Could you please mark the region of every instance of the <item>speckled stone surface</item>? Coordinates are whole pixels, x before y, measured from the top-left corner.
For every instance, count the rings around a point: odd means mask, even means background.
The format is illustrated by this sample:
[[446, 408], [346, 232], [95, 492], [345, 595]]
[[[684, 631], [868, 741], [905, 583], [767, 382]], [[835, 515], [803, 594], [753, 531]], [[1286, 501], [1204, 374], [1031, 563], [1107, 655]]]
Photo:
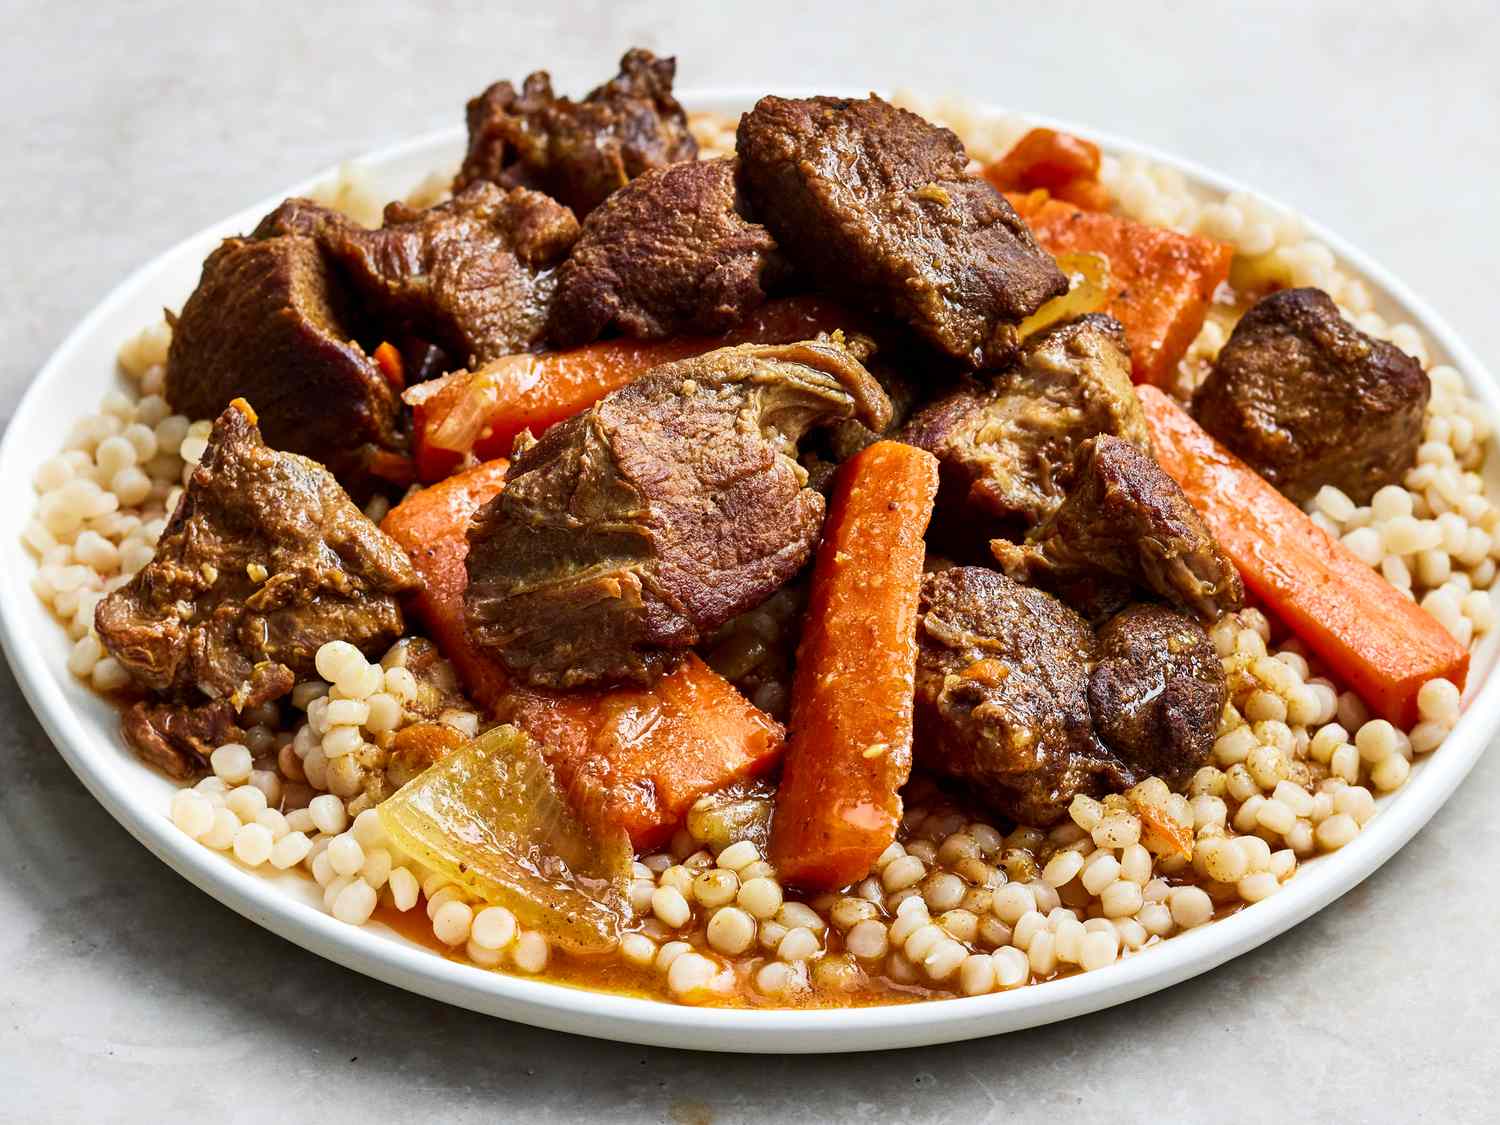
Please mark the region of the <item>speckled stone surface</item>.
[[[3, 7], [0, 305], [0, 409], [7, 418], [24, 386], [65, 333], [125, 272], [199, 227], [326, 164], [459, 119], [464, 99], [493, 79], [549, 65], [561, 90], [581, 91], [606, 75], [629, 43], [680, 55], [682, 85], [878, 85], [950, 90], [1083, 121], [1189, 155], [1282, 197], [1362, 245], [1429, 299], [1492, 364], [1500, 349], [1493, 274], [1500, 244], [1493, 194], [1500, 163], [1500, 23], [1493, 4], [1263, 4], [1237, 17], [1182, 3], [1153, 18], [1134, 5], [994, 5], [638, 4], [417, 4], [95, 5], [9, 0]], [[0, 672], [0, 1120], [50, 1121], [482, 1120], [1171, 1122], [1494, 1120], [1500, 1024], [1500, 907], [1492, 891], [1500, 850], [1494, 819], [1500, 756], [1491, 754], [1426, 830], [1367, 883], [1292, 932], [1198, 980], [1109, 1012], [1009, 1037], [890, 1055], [739, 1059], [611, 1045], [508, 1025], [409, 995], [323, 962], [217, 905], [157, 862], [96, 805], [53, 752], [5, 669]]]

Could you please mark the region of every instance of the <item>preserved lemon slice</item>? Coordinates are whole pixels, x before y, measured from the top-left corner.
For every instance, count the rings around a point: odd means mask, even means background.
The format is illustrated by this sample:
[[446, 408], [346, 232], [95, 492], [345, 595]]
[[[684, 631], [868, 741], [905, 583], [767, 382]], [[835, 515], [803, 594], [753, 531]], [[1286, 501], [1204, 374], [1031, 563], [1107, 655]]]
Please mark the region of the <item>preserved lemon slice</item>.
[[1069, 292], [1046, 302], [1019, 326], [1019, 335], [1023, 339], [1063, 321], [1101, 310], [1108, 303], [1110, 275], [1108, 258], [1102, 254], [1093, 252], [1070, 252], [1057, 255], [1056, 262], [1060, 270], [1069, 277], [1071, 285]]
[[378, 807], [382, 824], [393, 840], [416, 860], [445, 875], [481, 899], [510, 908], [523, 923], [542, 932], [562, 948], [583, 953], [607, 952], [618, 943], [633, 853], [623, 830], [608, 831], [585, 823], [570, 806], [534, 741], [511, 725], [491, 729], [422, 773]]

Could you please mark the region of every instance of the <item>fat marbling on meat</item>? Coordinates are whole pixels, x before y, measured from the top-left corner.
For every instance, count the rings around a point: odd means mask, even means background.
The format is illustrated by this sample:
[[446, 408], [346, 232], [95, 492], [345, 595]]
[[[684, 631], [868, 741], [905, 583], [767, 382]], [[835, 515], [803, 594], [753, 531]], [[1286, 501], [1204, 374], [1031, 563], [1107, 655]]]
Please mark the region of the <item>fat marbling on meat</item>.
[[882, 428], [891, 408], [879, 386], [851, 352], [833, 340], [786, 345], [744, 345], [659, 367], [548, 432], [514, 459], [503, 491], [477, 514], [469, 530], [467, 617], [472, 638], [496, 652], [513, 674], [536, 686], [565, 687], [608, 682], [650, 683], [684, 651], [734, 616], [759, 604], [801, 569], [816, 547], [825, 504], [794, 459], [797, 441], [809, 428], [856, 416]]
[[1053, 588], [1098, 575], [1120, 577], [1189, 611], [1210, 623], [1243, 605], [1243, 587], [1237, 571], [1176, 482], [1161, 469], [1150, 455], [1111, 434], [1100, 434], [1078, 448], [1072, 488], [1060, 506], [1019, 544], [1002, 539], [993, 540], [990, 547], [1007, 574], [1019, 581], [1039, 581]]
[[1073, 481], [1076, 451], [1084, 441], [1102, 432], [1115, 435], [1144, 451], [1151, 450], [1149, 433], [1130, 379], [1130, 361], [1122, 329], [1114, 319], [1094, 313], [1059, 325], [1027, 341], [1020, 362], [982, 382], [977, 379], [927, 405], [908, 422], [902, 437], [938, 456], [942, 478], [939, 506], [947, 517], [961, 522], [999, 524], [990, 532], [1007, 531], [1019, 535], [1057, 510]]

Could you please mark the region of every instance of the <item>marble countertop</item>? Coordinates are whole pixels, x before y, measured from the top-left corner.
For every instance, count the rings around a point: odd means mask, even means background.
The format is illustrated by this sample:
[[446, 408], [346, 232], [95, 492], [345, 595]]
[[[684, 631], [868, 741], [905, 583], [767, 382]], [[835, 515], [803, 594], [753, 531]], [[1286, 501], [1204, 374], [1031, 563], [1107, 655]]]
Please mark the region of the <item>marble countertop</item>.
[[[1269, 3], [1236, 17], [1178, 3], [1150, 18], [1134, 6], [1054, 2], [1005, 16], [985, 5], [758, 3], [729, 10], [713, 4], [478, 5], [457, 3], [65, 5], [9, 0], [3, 19], [9, 49], [0, 80], [5, 253], [0, 254], [0, 408], [6, 419], [26, 384], [67, 330], [131, 268], [210, 221], [330, 163], [461, 118], [463, 101], [493, 79], [549, 65], [560, 90], [578, 92], [605, 77], [627, 44], [679, 54], [682, 86], [873, 85], [950, 91], [1055, 114], [1175, 150], [1264, 188], [1365, 247], [1436, 306], [1485, 358], [1500, 353], [1492, 274], [1500, 239], [1493, 199], [1500, 158], [1500, 16], [1480, 0], [1433, 6]], [[1111, 1011], [1013, 1036], [889, 1055], [736, 1058], [613, 1045], [505, 1024], [404, 993], [319, 960], [219, 906], [158, 863], [98, 807], [53, 752], [5, 668], [0, 674], [0, 1119], [37, 1121], [343, 1119], [729, 1121], [926, 1120], [1073, 1121], [1492, 1121], [1500, 965], [1488, 952], [1500, 915], [1486, 872], [1500, 867], [1494, 812], [1500, 756], [1491, 754], [1432, 823], [1373, 878], [1289, 934], [1193, 982]]]

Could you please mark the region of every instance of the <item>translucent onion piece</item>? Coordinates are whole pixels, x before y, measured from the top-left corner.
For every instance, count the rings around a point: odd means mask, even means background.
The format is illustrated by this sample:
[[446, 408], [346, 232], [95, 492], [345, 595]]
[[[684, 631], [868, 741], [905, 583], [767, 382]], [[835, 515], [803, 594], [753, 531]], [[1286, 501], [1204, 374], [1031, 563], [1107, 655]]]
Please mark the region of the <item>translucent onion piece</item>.
[[482, 438], [499, 403], [522, 401], [541, 378], [535, 357], [528, 353], [499, 357], [472, 374], [459, 376], [467, 381], [462, 393], [450, 411], [427, 434], [427, 441], [436, 448], [466, 453]]
[[380, 820], [394, 841], [409, 854], [487, 902], [509, 907], [525, 925], [537, 929], [563, 948], [582, 953], [606, 952], [618, 944], [632, 854], [625, 832], [587, 825], [572, 809], [535, 743], [512, 726], [493, 728], [421, 774], [379, 807]]
[[1069, 252], [1057, 255], [1055, 259], [1060, 270], [1069, 277], [1071, 284], [1069, 292], [1046, 302], [1019, 326], [1019, 335], [1024, 339], [1060, 322], [1102, 310], [1109, 301], [1110, 277], [1108, 258], [1102, 254], [1093, 252]]

